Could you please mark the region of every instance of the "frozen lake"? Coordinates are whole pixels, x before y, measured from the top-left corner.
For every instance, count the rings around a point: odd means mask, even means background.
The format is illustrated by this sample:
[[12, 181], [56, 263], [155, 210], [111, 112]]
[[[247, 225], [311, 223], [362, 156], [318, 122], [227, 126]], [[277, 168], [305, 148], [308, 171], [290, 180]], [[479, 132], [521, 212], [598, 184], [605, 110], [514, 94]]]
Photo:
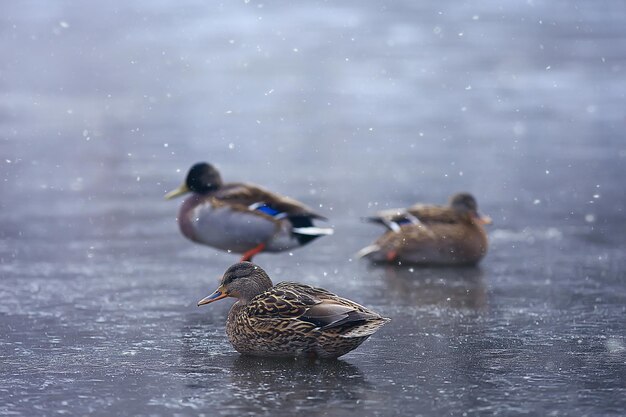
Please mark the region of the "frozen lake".
[[[185, 0], [175, 3], [152, 1], [122, 2], [3, 2], [0, 6], [0, 318], [0, 415], [313, 415], [318, 416], [483, 415], [623, 415], [626, 404], [626, 142], [626, 4], [622, 0], [376, 2], [209, 2]], [[214, 289], [218, 278], [239, 257], [190, 243], [180, 235], [175, 220], [180, 201], [163, 201], [164, 193], [179, 185], [191, 163], [204, 160], [217, 165], [226, 181], [251, 181], [306, 202], [328, 217], [336, 232], [292, 253], [262, 254], [254, 259], [275, 281], [294, 280], [324, 287], [394, 319], [359, 348], [337, 361], [313, 362], [252, 359], [238, 355], [225, 339], [224, 326], [230, 301], [197, 308], [195, 303]], [[358, 219], [379, 209], [408, 206], [416, 202], [444, 203], [449, 195], [462, 189], [475, 194], [482, 212], [491, 216], [489, 253], [478, 268], [371, 267], [353, 255], [383, 231]]]

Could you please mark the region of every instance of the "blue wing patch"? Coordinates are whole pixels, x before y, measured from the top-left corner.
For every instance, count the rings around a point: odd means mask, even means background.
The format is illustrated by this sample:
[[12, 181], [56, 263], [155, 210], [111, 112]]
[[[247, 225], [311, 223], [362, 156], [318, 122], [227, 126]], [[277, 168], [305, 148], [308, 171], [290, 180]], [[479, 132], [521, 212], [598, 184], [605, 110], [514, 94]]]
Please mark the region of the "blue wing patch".
[[403, 225], [411, 223], [413, 223], [410, 219], [404, 218], [403, 218], [396, 221], [394, 222], [398, 225]]
[[273, 217], [280, 217], [283, 213], [268, 205], [264, 203], [255, 203], [249, 207], [251, 210], [258, 211]]

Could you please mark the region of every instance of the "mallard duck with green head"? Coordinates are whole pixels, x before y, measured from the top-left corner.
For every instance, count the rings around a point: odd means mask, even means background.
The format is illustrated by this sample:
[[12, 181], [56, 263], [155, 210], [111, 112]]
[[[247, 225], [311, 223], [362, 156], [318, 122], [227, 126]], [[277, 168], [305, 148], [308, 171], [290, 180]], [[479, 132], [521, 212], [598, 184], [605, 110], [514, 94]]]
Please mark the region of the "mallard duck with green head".
[[238, 299], [229, 311], [226, 327], [228, 339], [236, 350], [243, 354], [258, 356], [285, 357], [336, 358], [355, 349], [389, 320], [375, 312], [360, 305], [323, 289], [293, 282], [282, 282], [274, 285], [265, 271], [255, 264], [248, 262], [240, 262], [227, 269], [222, 278], [219, 287], [211, 294], [198, 302], [199, 307], [227, 297], [233, 297]]
[[278, 252], [288, 250], [302, 246], [321, 236], [332, 234], [333, 229], [317, 227], [312, 223], [314, 219], [327, 220], [299, 201], [272, 192], [256, 185], [245, 183], [224, 183], [218, 170], [208, 163], [197, 163], [191, 167], [183, 185], [167, 194], [164, 198], [169, 199], [190, 193], [181, 206], [178, 217], [179, 228], [184, 236], [193, 241], [227, 251], [243, 254], [241, 260], [251, 260], [253, 256], [261, 252]]
[[408, 208], [386, 210], [364, 220], [386, 226], [388, 231], [370, 245], [358, 252], [358, 256], [377, 262], [446, 265], [469, 265], [478, 263], [486, 254], [488, 246], [487, 236], [484, 225], [492, 223], [490, 218], [479, 214], [476, 200], [470, 193], [457, 193], [451, 197], [447, 206], [438, 206], [417, 204]]

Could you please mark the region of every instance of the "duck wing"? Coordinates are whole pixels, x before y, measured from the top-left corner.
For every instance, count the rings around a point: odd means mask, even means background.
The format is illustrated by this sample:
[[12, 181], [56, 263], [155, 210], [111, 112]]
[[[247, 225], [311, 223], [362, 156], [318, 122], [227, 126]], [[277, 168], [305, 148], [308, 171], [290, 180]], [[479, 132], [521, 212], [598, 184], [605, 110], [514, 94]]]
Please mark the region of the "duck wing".
[[452, 224], [458, 223], [462, 221], [462, 217], [456, 211], [449, 207], [417, 204], [406, 209], [406, 212], [418, 219], [422, 223], [426, 225], [429, 224], [441, 223]]
[[295, 319], [313, 324], [317, 328], [324, 330], [335, 328], [350, 328], [371, 320], [382, 319], [381, 316], [349, 300], [344, 299], [322, 289], [291, 282], [284, 282], [278, 284], [267, 291], [254, 298], [248, 305], [248, 313], [250, 317], [269, 318]]
[[379, 315], [360, 311], [348, 306], [326, 300], [308, 309], [299, 319], [311, 323], [323, 330], [327, 330], [332, 328], [349, 327], [365, 323], [370, 320], [380, 319]]
[[419, 223], [419, 220], [404, 208], [399, 208], [397, 209], [390, 209], [378, 212], [375, 215], [363, 218], [364, 221], [383, 225], [388, 229], [398, 233], [401, 226], [405, 224], [412, 224]]
[[219, 201], [240, 206], [249, 210], [254, 210], [262, 212], [273, 217], [287, 217], [296, 219], [300, 218], [307, 219], [317, 219], [326, 220], [326, 218], [315, 212], [313, 210], [297, 200], [284, 196], [279, 195], [259, 186], [243, 183], [230, 183], [223, 186], [211, 196]]
[[428, 228], [440, 224], [458, 224], [464, 222], [464, 217], [450, 207], [420, 204], [416, 204], [408, 208], [392, 209], [381, 211], [370, 217], [365, 218], [366, 221], [383, 225], [388, 229], [398, 234], [401, 230], [401, 226], [408, 225], [420, 225]]

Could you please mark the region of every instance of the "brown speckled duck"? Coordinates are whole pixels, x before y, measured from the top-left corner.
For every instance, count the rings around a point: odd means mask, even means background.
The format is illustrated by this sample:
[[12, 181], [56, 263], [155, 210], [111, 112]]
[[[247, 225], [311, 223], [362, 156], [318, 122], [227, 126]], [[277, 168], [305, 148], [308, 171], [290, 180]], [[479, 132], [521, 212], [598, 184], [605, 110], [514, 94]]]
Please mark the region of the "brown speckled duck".
[[239, 353], [257, 356], [288, 357], [337, 358], [355, 349], [389, 320], [362, 306], [323, 289], [293, 282], [284, 282], [274, 285], [264, 270], [255, 264], [248, 262], [240, 262], [227, 269], [217, 290], [197, 303], [201, 306], [227, 297], [233, 297], [238, 299], [229, 312], [226, 327], [226, 332], [230, 342]]
[[220, 174], [212, 165], [205, 163], [196, 163], [189, 171], [184, 184], [164, 197], [168, 200], [187, 193], [192, 195], [183, 202], [179, 211], [178, 224], [183, 235], [192, 241], [227, 251], [243, 254], [240, 261], [248, 261], [260, 252], [279, 252], [302, 246], [321, 236], [332, 234], [333, 229], [314, 227], [313, 219], [326, 219], [300, 202], [274, 193], [255, 185], [243, 183], [223, 183]]
[[488, 243], [484, 225], [491, 223], [491, 218], [479, 216], [475, 198], [469, 193], [458, 193], [451, 197], [448, 206], [431, 206], [418, 204], [406, 209], [385, 210], [365, 220], [384, 225], [389, 230], [369, 246], [359, 251], [358, 256], [366, 258], [374, 262], [379, 262], [444, 265], [469, 265], [478, 263], [487, 252]]

